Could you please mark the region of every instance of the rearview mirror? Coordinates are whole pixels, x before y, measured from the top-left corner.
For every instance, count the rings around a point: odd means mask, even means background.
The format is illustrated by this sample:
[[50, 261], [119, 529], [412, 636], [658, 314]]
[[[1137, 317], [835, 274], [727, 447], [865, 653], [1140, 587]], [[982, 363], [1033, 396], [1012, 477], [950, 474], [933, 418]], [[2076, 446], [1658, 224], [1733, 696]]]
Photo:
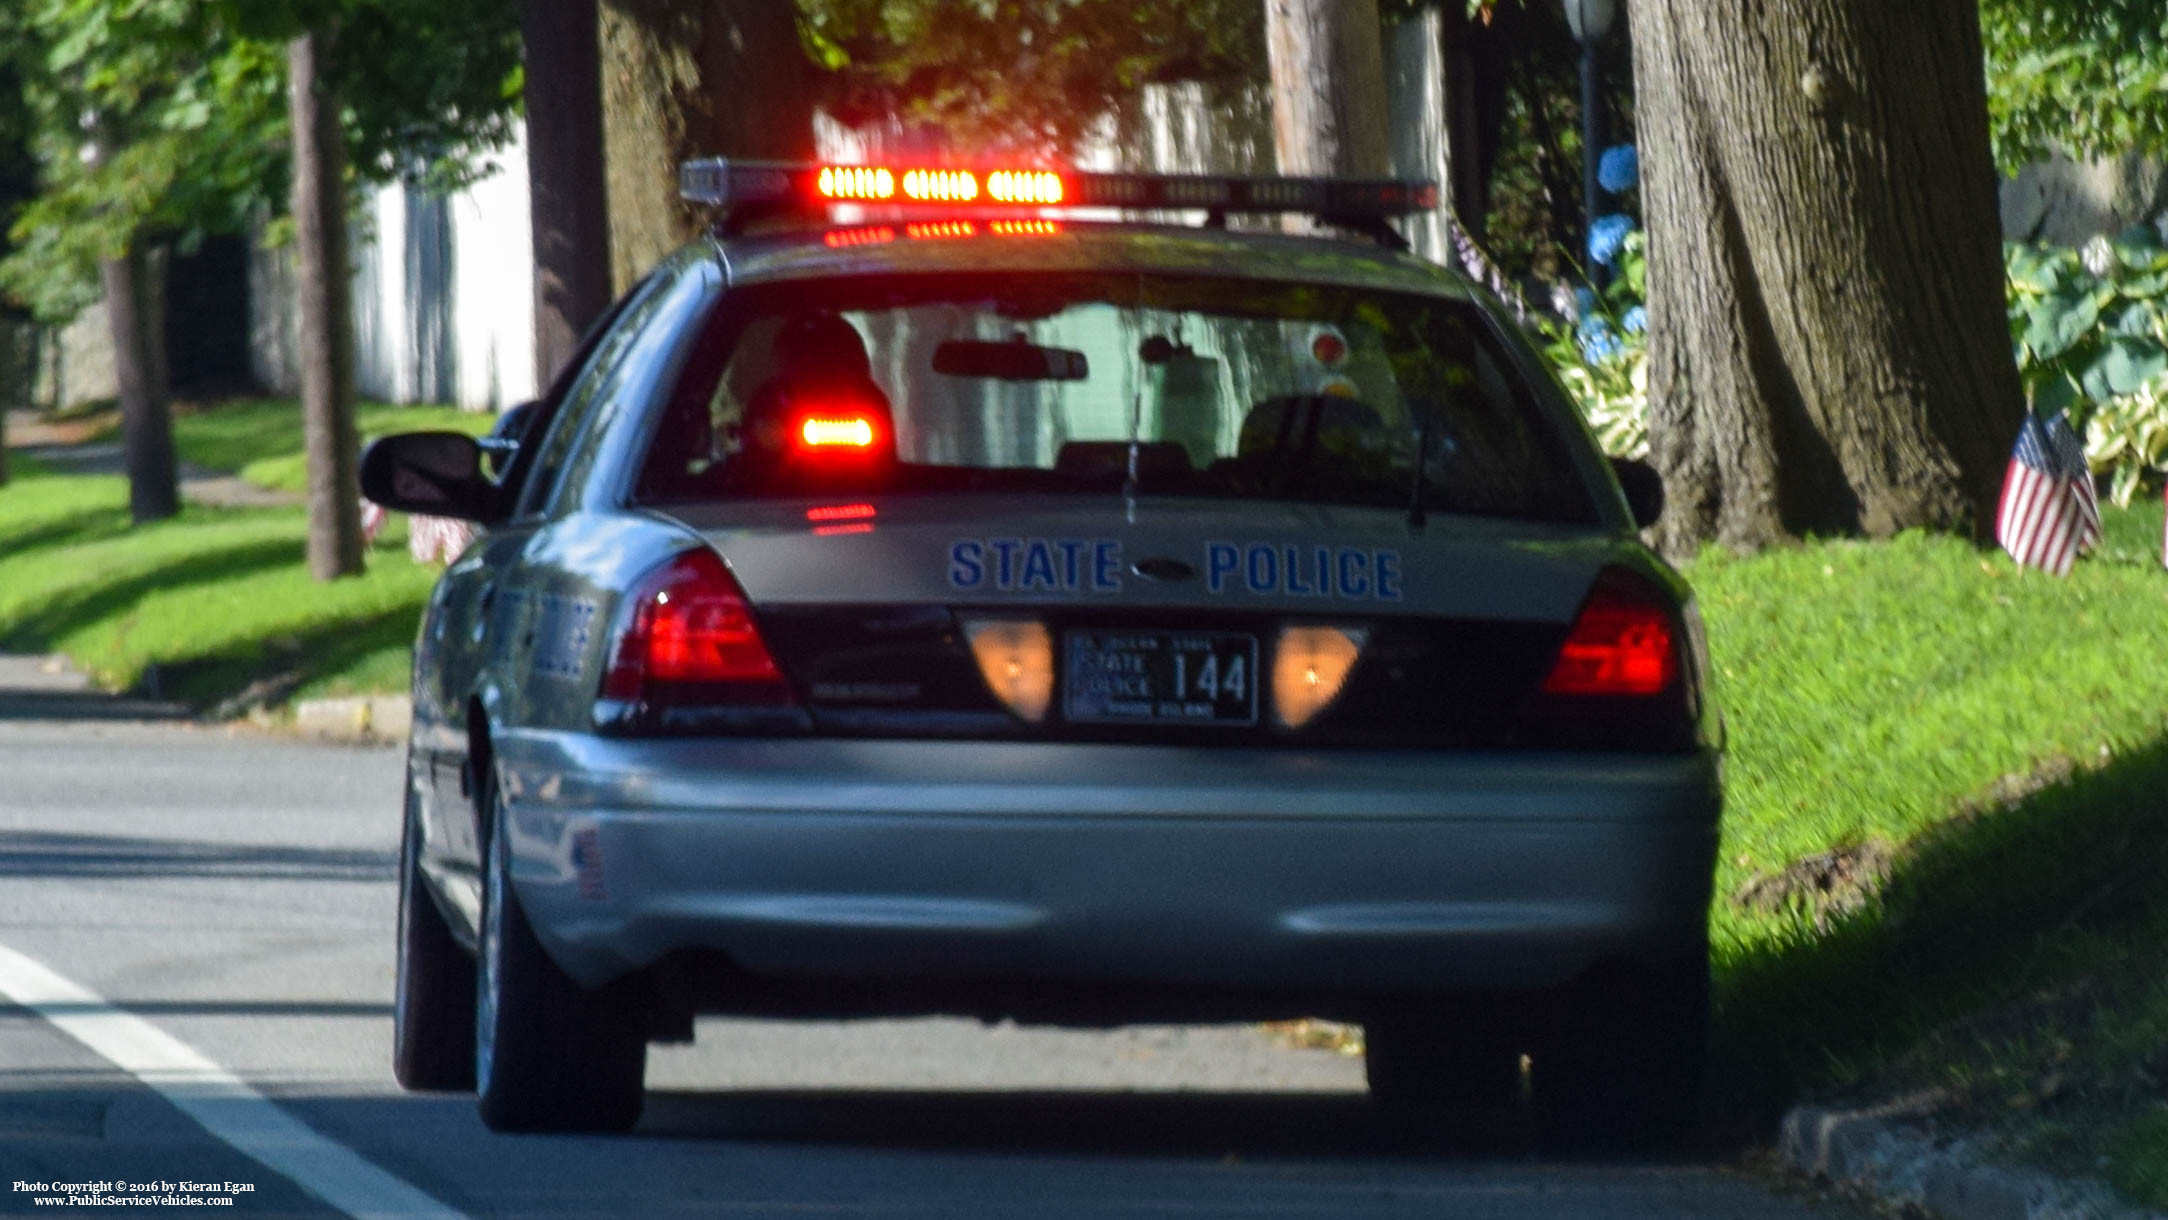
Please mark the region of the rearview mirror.
[[499, 488], [484, 476], [481, 466], [482, 448], [475, 438], [462, 433], [434, 431], [396, 434], [374, 441], [361, 456], [360, 479], [363, 494], [371, 501], [393, 510], [487, 523], [501, 517]]
[[1088, 377], [1088, 361], [1082, 351], [1035, 345], [1019, 339], [1011, 341], [950, 340], [937, 345], [931, 366], [937, 372], [949, 375], [999, 379], [1006, 381], [1077, 381]]
[[1665, 495], [1662, 478], [1646, 460], [1626, 458], [1612, 458], [1611, 463], [1637, 527], [1646, 528], [1654, 525], [1661, 515], [1665, 504]]

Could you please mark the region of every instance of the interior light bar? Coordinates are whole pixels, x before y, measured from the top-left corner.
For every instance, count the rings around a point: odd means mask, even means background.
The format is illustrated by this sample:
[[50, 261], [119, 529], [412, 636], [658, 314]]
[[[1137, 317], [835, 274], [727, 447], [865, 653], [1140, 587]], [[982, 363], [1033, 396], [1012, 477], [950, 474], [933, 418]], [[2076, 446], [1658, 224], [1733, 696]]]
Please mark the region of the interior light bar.
[[873, 445], [875, 437], [872, 421], [863, 417], [838, 418], [813, 416], [802, 421], [800, 437], [805, 445], [811, 447], [840, 446], [855, 448], [867, 448]]
[[846, 203], [970, 209], [1038, 209], [1051, 206], [1191, 210], [1250, 213], [1292, 212], [1326, 216], [1382, 218], [1429, 210], [1438, 204], [1436, 182], [1273, 177], [1263, 178], [1107, 173], [1018, 168], [921, 167], [741, 161], [715, 158], [685, 162], [681, 167], [681, 196], [691, 202], [724, 209], [804, 210]]

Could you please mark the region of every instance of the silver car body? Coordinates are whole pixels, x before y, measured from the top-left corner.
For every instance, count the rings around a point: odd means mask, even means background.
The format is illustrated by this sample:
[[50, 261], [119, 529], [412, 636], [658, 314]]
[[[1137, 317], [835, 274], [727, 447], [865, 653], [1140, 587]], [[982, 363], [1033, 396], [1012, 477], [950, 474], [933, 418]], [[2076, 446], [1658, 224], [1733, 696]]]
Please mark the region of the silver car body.
[[[654, 408], [684, 358], [691, 319], [743, 285], [938, 272], [958, 257], [928, 242], [840, 252], [799, 238], [701, 246], [674, 259], [625, 308], [652, 321], [577, 437], [563, 438], [557, 477], [453, 564], [433, 596], [418, 642], [410, 776], [422, 826], [421, 869], [458, 935], [472, 938], [480, 912], [477, 768], [492, 767], [504, 801], [513, 886], [544, 948], [583, 986], [692, 960], [730, 971], [737, 982], [701, 1007], [763, 1011], [763, 987], [824, 984], [819, 1011], [918, 1009], [1103, 1019], [1085, 996], [1201, 992], [1286, 998], [1232, 1007], [1360, 1014], [1380, 997], [1556, 988], [1604, 965], [1701, 953], [1720, 802], [1720, 727], [1704, 687], [1698, 635], [1688, 643], [1696, 745], [1674, 750], [1376, 748], [1274, 744], [976, 736], [969, 724], [929, 735], [623, 733], [596, 699], [625, 590], [669, 556], [711, 546], [761, 613], [875, 602], [890, 617], [1114, 610], [1243, 615], [1253, 622], [1479, 620], [1563, 634], [1601, 570], [1626, 565], [1676, 597], [1690, 635], [1698, 631], [1683, 583], [1643, 548], [1605, 463], [1524, 344], [1512, 346], [1595, 497], [1597, 522], [1585, 527], [1437, 514], [1419, 528], [1389, 508], [1118, 497], [990, 505], [984, 496], [879, 498], [845, 531], [808, 518], [818, 498], [660, 508], [631, 504], [630, 481]], [[1126, 227], [971, 250], [973, 271], [1027, 276], [1074, 267], [1318, 282], [1476, 300], [1458, 280], [1407, 256], [1275, 237]], [[837, 725], [877, 721], [897, 691], [843, 680], [812, 696]], [[997, 556], [1021, 564], [1039, 550], [1037, 579], [999, 578]], [[1151, 579], [1144, 560], [1177, 560], [1187, 579]], [[876, 999], [876, 984], [903, 984], [911, 1000]], [[1144, 998], [1114, 1015], [1160, 1011]]]

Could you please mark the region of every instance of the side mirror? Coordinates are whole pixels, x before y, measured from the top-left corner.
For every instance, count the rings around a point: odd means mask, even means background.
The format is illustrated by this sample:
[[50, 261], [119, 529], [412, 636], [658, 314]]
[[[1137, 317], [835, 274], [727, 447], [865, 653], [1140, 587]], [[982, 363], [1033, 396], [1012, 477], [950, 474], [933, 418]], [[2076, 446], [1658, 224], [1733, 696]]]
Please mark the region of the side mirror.
[[431, 431], [396, 434], [374, 441], [361, 456], [360, 479], [363, 494], [371, 501], [393, 510], [486, 523], [500, 518], [500, 489], [481, 472], [481, 444], [463, 433]]
[[1663, 482], [1657, 471], [1645, 459], [1611, 458], [1611, 464], [1637, 527], [1644, 528], [1652, 526], [1661, 516], [1665, 502]]

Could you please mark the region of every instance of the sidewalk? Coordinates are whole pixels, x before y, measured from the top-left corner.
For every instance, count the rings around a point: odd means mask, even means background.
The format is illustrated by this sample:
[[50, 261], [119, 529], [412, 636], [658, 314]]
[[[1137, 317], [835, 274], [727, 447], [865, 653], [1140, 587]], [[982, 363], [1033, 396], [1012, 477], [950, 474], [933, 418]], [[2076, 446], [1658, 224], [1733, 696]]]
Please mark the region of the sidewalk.
[[[49, 422], [37, 416], [12, 411], [4, 423], [7, 449], [67, 473], [117, 475], [125, 473], [123, 447], [118, 439], [87, 443], [85, 439], [112, 424], [109, 415], [85, 421]], [[179, 461], [177, 471], [180, 495], [187, 502], [222, 508], [286, 507], [302, 505], [306, 499], [299, 494], [254, 486], [231, 473]]]
[[72, 668], [64, 657], [0, 654], [0, 720], [177, 720], [190, 718], [192, 710], [183, 704], [145, 696], [117, 695], [96, 689], [85, 676]]

